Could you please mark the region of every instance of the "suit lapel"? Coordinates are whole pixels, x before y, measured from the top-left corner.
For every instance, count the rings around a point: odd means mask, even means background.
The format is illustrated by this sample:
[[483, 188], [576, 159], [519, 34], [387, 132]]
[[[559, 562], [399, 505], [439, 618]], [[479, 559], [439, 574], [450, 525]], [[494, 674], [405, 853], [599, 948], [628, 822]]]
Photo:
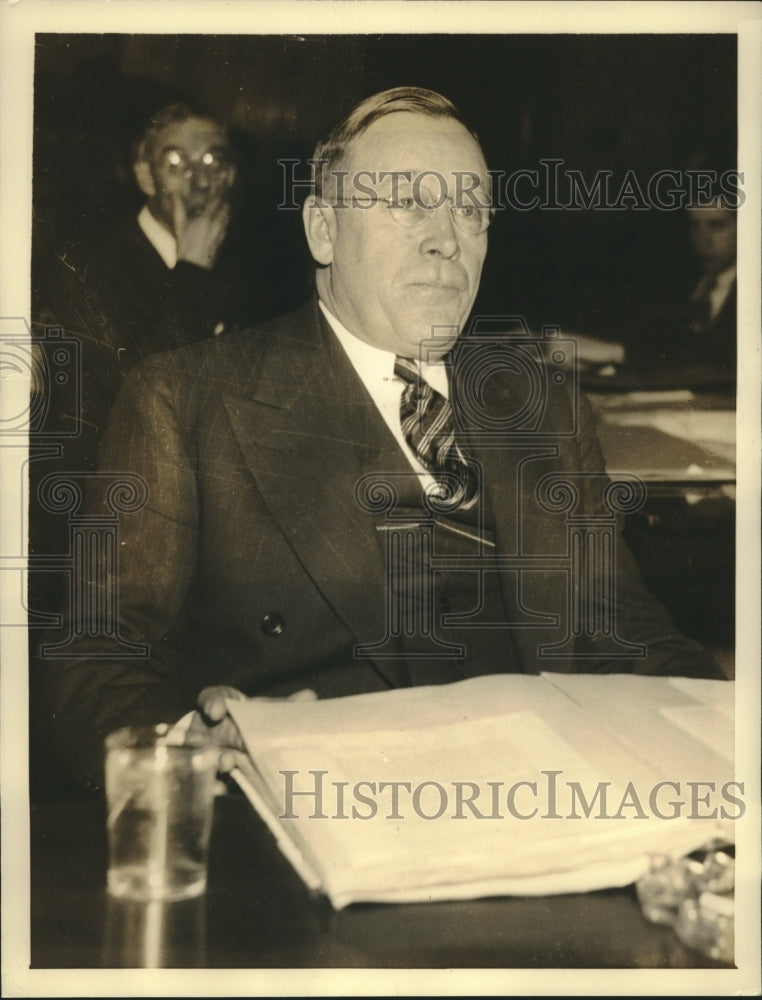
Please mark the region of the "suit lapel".
[[[332, 332], [326, 327], [315, 303], [301, 313], [301, 324], [279, 334], [257, 365], [242, 396], [225, 395], [228, 415], [248, 468], [273, 517], [311, 580], [359, 642], [382, 640], [386, 627], [386, 580], [383, 549], [376, 532], [376, 517], [360, 507], [355, 494], [358, 481], [371, 470], [387, 471], [389, 431]], [[403, 664], [395, 660], [372, 663], [391, 686], [405, 684], [406, 671]]]

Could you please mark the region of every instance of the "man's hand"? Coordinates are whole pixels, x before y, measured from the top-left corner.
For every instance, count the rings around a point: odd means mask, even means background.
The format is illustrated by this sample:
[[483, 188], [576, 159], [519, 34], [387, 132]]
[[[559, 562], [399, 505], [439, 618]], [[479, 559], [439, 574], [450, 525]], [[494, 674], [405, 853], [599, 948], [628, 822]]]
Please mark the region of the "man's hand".
[[[209, 735], [220, 751], [218, 770], [223, 773], [233, 770], [237, 764], [236, 754], [245, 753], [245, 746], [238, 727], [228, 713], [226, 700], [242, 700], [246, 697], [237, 689], [227, 686], [212, 686], [202, 690], [198, 698], [197, 709], [194, 713], [188, 728], [188, 733], [203, 733]], [[274, 701], [310, 701], [317, 700], [317, 695], [312, 689], [303, 689], [285, 698], [259, 698], [255, 700]]]
[[203, 210], [195, 215], [190, 214], [182, 198], [178, 194], [173, 201], [173, 218], [178, 260], [183, 260], [206, 269], [211, 269], [214, 265], [227, 232], [230, 220], [230, 205], [225, 194], [210, 199]]

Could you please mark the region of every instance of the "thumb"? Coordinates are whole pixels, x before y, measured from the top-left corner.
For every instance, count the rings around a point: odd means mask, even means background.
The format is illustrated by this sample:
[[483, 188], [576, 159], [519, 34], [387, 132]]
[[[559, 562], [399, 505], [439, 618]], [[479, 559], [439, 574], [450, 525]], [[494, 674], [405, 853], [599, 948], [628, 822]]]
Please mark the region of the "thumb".
[[288, 700], [296, 702], [301, 702], [314, 701], [318, 700], [318, 694], [312, 689], [301, 689], [288, 697]]
[[226, 699], [240, 700], [243, 696], [240, 691], [228, 686], [213, 686], [202, 690], [198, 697], [198, 709], [210, 722], [218, 723], [227, 715]]

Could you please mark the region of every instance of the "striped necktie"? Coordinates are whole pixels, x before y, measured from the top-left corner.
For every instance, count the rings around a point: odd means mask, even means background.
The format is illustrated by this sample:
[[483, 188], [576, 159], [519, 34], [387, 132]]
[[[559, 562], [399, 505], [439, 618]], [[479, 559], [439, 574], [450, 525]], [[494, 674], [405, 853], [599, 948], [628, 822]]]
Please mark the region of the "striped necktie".
[[404, 382], [400, 405], [401, 428], [405, 439], [423, 466], [445, 487], [446, 493], [441, 505], [451, 508], [471, 509], [478, 501], [478, 480], [475, 470], [463, 457], [456, 443], [452, 409], [448, 400], [422, 378], [413, 359], [396, 356], [394, 374]]

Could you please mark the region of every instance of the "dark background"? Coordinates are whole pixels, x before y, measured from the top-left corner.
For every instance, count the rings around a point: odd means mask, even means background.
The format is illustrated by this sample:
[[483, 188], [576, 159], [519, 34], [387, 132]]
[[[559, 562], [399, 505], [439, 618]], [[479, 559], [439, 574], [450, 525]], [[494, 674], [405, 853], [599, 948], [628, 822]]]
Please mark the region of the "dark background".
[[[492, 170], [539, 169], [542, 159], [561, 159], [591, 185], [596, 171], [608, 170], [620, 181], [632, 169], [644, 188], [653, 172], [701, 167], [722, 171], [736, 166], [737, 42], [734, 34], [694, 35], [192, 35], [40, 34], [36, 35], [33, 252], [37, 261], [106, 229], [125, 212], [136, 213], [143, 200], [130, 175], [130, 146], [153, 112], [170, 101], [186, 98], [228, 124], [240, 157], [238, 209], [227, 246], [249, 283], [252, 323], [293, 307], [309, 294], [313, 272], [298, 210], [278, 210], [284, 198], [282, 159], [300, 159], [299, 177], [306, 179], [315, 142], [359, 100], [379, 90], [402, 84], [429, 86], [452, 99], [479, 134]], [[475, 310], [493, 315], [525, 315], [533, 328], [558, 323], [568, 333], [595, 333], [617, 340], [647, 328], [638, 318], [684, 285], [692, 264], [682, 213], [655, 210], [500, 210], [489, 232], [490, 248]], [[629, 527], [629, 539], [651, 587], [668, 605], [682, 630], [716, 649], [733, 647], [733, 503], [722, 498], [719, 514], [710, 503], [702, 515], [681, 496], [640, 524], [635, 517]]]
[[[154, 110], [181, 98], [204, 107], [229, 127], [241, 160], [239, 206], [227, 249], [244, 263], [256, 307], [252, 322], [291, 308], [309, 294], [312, 271], [298, 211], [281, 211], [283, 175], [279, 159], [300, 159], [304, 179], [316, 140], [361, 98], [391, 86], [418, 85], [437, 89], [454, 101], [479, 134], [492, 170], [538, 169], [541, 159], [557, 158], [592, 182], [596, 170], [610, 170], [620, 179], [631, 168], [644, 185], [654, 171], [700, 166], [718, 170], [735, 167], [737, 62], [735, 35], [430, 35], [274, 36], [38, 34], [35, 42], [33, 256], [39, 262], [81, 240], [106, 230], [125, 213], [137, 213], [142, 201], [130, 172], [129, 147]], [[499, 211], [490, 231], [490, 247], [476, 310], [497, 315], [525, 315], [533, 326], [560, 324], [569, 332], [594, 332], [616, 339], [622, 329], [633, 326], [644, 303], [680, 286], [691, 260], [679, 211]], [[683, 500], [665, 499], [664, 532], [632, 523], [629, 538], [653, 590], [669, 605], [681, 629], [721, 652], [733, 646], [733, 562], [732, 519], [711, 517], [697, 529], [687, 528]], [[41, 794], [60, 794], [61, 785], [45, 761]]]
[[[259, 304], [256, 319], [292, 306], [308, 293], [311, 270], [298, 211], [279, 211], [283, 174], [277, 160], [290, 157], [307, 161], [318, 138], [361, 97], [401, 83], [431, 87], [452, 99], [480, 134], [492, 170], [537, 169], [542, 158], [560, 158], [591, 182], [596, 170], [611, 170], [618, 179], [632, 168], [643, 185], [656, 170], [704, 165], [719, 171], [735, 165], [736, 37], [732, 35], [425, 35], [276, 36], [38, 34], [36, 39], [34, 189], [34, 253], [38, 256], [105, 227], [121, 213], [141, 205], [129, 169], [129, 144], [154, 109], [181, 97], [199, 103], [230, 126], [242, 159], [240, 208], [229, 246], [246, 261]], [[650, 211], [500, 211], [490, 232], [490, 249], [477, 308], [497, 314], [525, 314], [533, 325], [552, 323], [615, 338], [620, 327], [630, 325], [642, 303], [678, 283], [690, 259], [678, 212]]]

